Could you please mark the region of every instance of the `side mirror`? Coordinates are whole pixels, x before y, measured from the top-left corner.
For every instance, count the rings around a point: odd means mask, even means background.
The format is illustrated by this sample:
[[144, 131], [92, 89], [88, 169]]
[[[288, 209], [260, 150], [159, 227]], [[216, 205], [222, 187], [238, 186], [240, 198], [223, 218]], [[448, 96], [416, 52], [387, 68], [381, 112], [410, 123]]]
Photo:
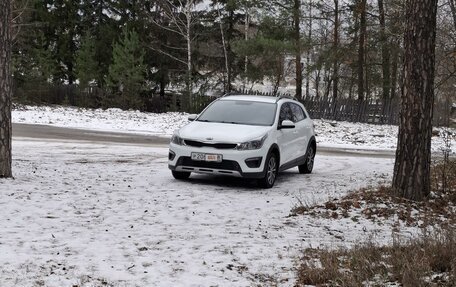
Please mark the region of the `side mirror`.
[[188, 116], [188, 120], [190, 121], [194, 121], [197, 117], [199, 115], [196, 114], [192, 114]]
[[295, 124], [291, 121], [289, 120], [283, 120], [279, 128], [282, 129], [291, 129], [295, 128]]

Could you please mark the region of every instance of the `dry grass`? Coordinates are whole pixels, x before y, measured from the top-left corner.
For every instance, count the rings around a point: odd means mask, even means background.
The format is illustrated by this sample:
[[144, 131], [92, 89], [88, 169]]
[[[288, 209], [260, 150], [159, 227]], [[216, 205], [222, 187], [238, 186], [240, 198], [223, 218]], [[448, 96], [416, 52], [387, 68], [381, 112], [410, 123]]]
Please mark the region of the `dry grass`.
[[432, 167], [432, 178], [431, 183], [433, 191], [430, 196], [421, 202], [417, 202], [411, 201], [395, 196], [391, 188], [384, 186], [374, 189], [361, 189], [350, 194], [340, 199], [329, 201], [321, 205], [309, 206], [300, 205], [292, 210], [291, 216], [302, 214], [319, 217], [336, 219], [351, 217], [350, 213], [354, 210], [356, 215], [360, 214], [366, 218], [381, 223], [385, 219], [394, 218], [402, 222], [408, 226], [416, 226], [425, 227], [431, 225], [450, 226], [456, 224], [456, 161], [449, 161], [436, 164]]
[[334, 251], [310, 249], [305, 251], [301, 263], [299, 267], [296, 286], [312, 285], [317, 286], [384, 286], [390, 283], [398, 283], [405, 287], [436, 286], [456, 286], [456, 231], [448, 229], [444, 229], [430, 234], [424, 235], [417, 239], [406, 242], [396, 242], [390, 247], [380, 247], [370, 242], [349, 250], [343, 249]]
[[397, 197], [393, 193], [389, 187], [380, 187], [376, 189], [362, 189], [351, 193], [340, 199], [329, 201], [321, 205], [311, 206], [299, 206], [293, 210], [291, 216], [296, 216], [300, 214], [333, 219], [352, 217], [354, 221], [360, 216], [381, 224], [387, 219], [394, 218], [395, 222], [400, 221], [406, 225], [424, 227], [432, 226], [431, 230], [438, 230], [431, 233], [426, 233], [416, 239], [405, 242], [396, 239], [392, 246], [380, 247], [369, 241], [351, 249], [341, 249], [333, 251], [309, 249], [305, 251], [298, 272], [297, 286], [311, 285], [316, 286], [385, 286], [389, 284], [398, 284], [405, 287], [436, 286], [456, 286], [456, 213], [456, 160], [435, 163], [432, 168], [432, 194], [422, 202], [416, 202]]

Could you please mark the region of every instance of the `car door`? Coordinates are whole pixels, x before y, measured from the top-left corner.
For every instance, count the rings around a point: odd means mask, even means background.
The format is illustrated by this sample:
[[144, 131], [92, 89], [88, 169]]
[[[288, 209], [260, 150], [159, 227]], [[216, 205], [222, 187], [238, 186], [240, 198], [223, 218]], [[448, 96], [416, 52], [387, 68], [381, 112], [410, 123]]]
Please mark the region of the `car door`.
[[290, 102], [286, 102], [281, 105], [279, 116], [278, 131], [278, 135], [277, 140], [279, 147], [281, 156], [280, 157], [280, 165], [288, 163], [296, 157], [294, 155], [296, 151], [296, 145], [295, 141], [297, 136], [296, 129], [281, 129], [280, 126], [283, 120], [288, 120], [293, 121], [293, 116], [290, 105]]
[[309, 139], [309, 134], [308, 130], [309, 126], [308, 123], [309, 121], [304, 111], [300, 105], [296, 103], [290, 103], [291, 112], [292, 112], [293, 121], [296, 125], [295, 132], [295, 137], [293, 143], [293, 150], [295, 150], [294, 157], [295, 158], [303, 157], [307, 151], [307, 147]]

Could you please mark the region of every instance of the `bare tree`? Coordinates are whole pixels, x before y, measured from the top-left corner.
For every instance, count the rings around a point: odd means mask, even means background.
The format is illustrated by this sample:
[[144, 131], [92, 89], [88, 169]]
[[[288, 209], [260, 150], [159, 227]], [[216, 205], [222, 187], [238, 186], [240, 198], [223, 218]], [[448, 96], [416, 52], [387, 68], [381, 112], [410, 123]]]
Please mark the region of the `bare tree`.
[[367, 0], [359, 0], [357, 9], [360, 15], [360, 20], [358, 50], [358, 100], [364, 100], [365, 89], [364, 82], [365, 51], [365, 42], [367, 26], [366, 20]]
[[302, 72], [301, 53], [302, 55], [301, 38], [300, 26], [301, 24], [301, 0], [293, 0], [293, 24], [294, 22], [293, 31], [293, 36], [295, 44], [295, 62], [296, 68], [295, 66], [296, 86], [296, 98], [301, 99], [302, 97]]
[[[249, 12], [250, 10], [248, 5], [245, 5], [244, 33], [244, 40], [247, 42], [249, 39], [250, 18]], [[248, 72], [248, 63], [249, 59], [247, 55], [244, 58], [244, 90], [248, 80], [247, 74]]]
[[12, 160], [11, 149], [12, 141], [11, 108], [12, 89], [11, 84], [11, 67], [12, 35], [11, 30], [12, 16], [11, 1], [7, 0], [5, 1], [0, 1], [0, 178], [12, 177], [12, 170], [11, 166]]
[[[156, 47], [150, 47], [154, 50], [186, 66], [186, 85], [188, 106], [190, 106], [192, 101], [193, 80], [192, 75], [193, 66], [192, 59], [192, 50], [194, 38], [193, 31], [193, 27], [197, 24], [198, 20], [197, 13], [194, 8], [197, 1], [195, 0], [189, 0], [185, 1], [181, 0], [174, 1], [170, 0], [159, 0], [157, 3], [158, 6], [155, 14], [166, 21], [156, 20], [156, 17], [151, 17], [151, 21], [160, 28], [177, 35], [185, 39], [186, 47], [174, 47], [166, 46], [164, 50]], [[186, 53], [186, 60], [178, 56], [169, 51], [180, 51], [184, 50]]]
[[[306, 81], [305, 94], [306, 98], [308, 98], [310, 94], [310, 78], [311, 74], [309, 66], [310, 66], [310, 59], [312, 51], [312, 49], [308, 47], [307, 49], [306, 60]], [[307, 38], [308, 46], [312, 41], [312, 35], [313, 23], [312, 18], [313, 16], [312, 11], [312, 7], [313, 5], [312, 0], [310, 0], [308, 7], [309, 12], [308, 19], [308, 31]]]
[[390, 54], [386, 34], [385, 15], [384, 0], [378, 0], [379, 17], [380, 29], [381, 54], [382, 60], [382, 89], [383, 99], [387, 99], [391, 97], [389, 95], [390, 93]]
[[231, 82], [230, 69], [228, 55], [226, 40], [224, 30], [223, 24], [223, 20], [220, 9], [220, 4], [217, 10], [218, 14], [220, 23], [220, 28], [222, 44], [224, 54], [225, 64], [225, 70], [226, 74], [225, 81], [224, 90], [229, 93], [231, 90]]
[[[338, 55], [339, 43], [339, 2], [338, 0], [334, 0], [334, 29], [333, 38], [334, 42], [333, 45], [333, 54], [332, 56], [334, 57], [333, 62], [333, 98], [335, 101], [338, 97], [338, 93], [339, 71]], [[336, 108], [336, 106], [333, 107]]]
[[432, 123], [434, 99], [434, 78], [435, 56], [436, 28], [437, 0], [407, 0], [406, 5], [404, 45], [405, 54], [404, 59], [400, 117], [398, 142], [392, 187], [398, 195], [413, 200], [421, 200], [430, 193], [430, 174]]

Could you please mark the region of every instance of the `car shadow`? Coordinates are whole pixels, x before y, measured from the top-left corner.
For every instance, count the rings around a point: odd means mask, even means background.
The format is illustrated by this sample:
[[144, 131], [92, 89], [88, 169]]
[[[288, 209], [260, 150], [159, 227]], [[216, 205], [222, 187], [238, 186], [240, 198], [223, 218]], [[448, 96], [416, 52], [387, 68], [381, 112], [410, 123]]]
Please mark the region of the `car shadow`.
[[[192, 184], [200, 185], [198, 184], [211, 185], [221, 188], [241, 188], [255, 190], [266, 190], [258, 186], [256, 179], [249, 179], [226, 176], [215, 175], [197, 174], [192, 174], [190, 178], [184, 181]], [[309, 177], [309, 175], [300, 174], [297, 169], [292, 169], [280, 173], [276, 181], [274, 188], [280, 188], [281, 183], [284, 183], [292, 181], [298, 181]]]
[[248, 179], [233, 177], [226, 176], [210, 175], [196, 174], [192, 174], [190, 178], [185, 181], [192, 184], [199, 184], [212, 185], [218, 187], [225, 188], [223, 187], [230, 188], [235, 188], [256, 189], [262, 189], [257, 185], [257, 181], [254, 179]]

